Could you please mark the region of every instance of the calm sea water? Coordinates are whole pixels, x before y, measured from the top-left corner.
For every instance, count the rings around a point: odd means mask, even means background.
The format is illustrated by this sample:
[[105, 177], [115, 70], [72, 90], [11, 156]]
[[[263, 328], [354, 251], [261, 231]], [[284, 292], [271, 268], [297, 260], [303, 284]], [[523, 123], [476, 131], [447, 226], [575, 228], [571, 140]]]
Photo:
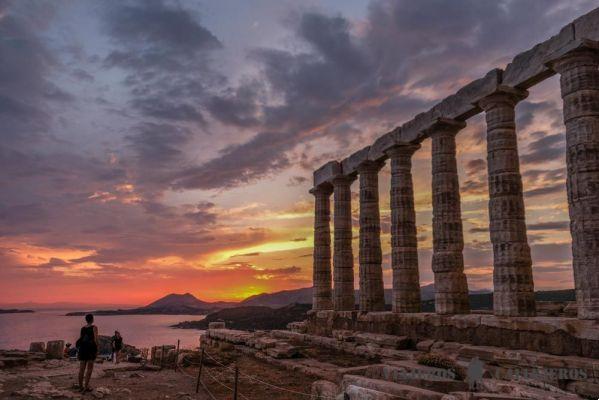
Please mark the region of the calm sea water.
[[[150, 347], [155, 345], [172, 344], [176, 345], [179, 338], [182, 348], [196, 348], [199, 343], [200, 330], [170, 328], [169, 326], [185, 320], [202, 320], [204, 316], [192, 315], [129, 315], [127, 316], [95, 316], [95, 323], [98, 327], [100, 335], [112, 336], [115, 330], [119, 330], [124, 338], [125, 343], [138, 347]], [[44, 310], [33, 313], [15, 314], [0, 314], [0, 349], [28, 349], [30, 342], [62, 339], [68, 342], [74, 343], [78, 337], [81, 326], [85, 325], [84, 316], [64, 316], [68, 311], [48, 311]]]

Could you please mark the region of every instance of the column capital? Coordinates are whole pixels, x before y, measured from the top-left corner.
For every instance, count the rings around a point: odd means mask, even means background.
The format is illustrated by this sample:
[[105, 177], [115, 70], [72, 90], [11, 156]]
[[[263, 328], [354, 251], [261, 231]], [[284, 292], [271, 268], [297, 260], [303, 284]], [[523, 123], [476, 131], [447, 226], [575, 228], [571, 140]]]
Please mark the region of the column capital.
[[528, 91], [514, 88], [500, 84], [495, 92], [478, 101], [478, 105], [485, 111], [488, 111], [499, 106], [506, 105], [511, 107], [515, 107], [517, 103], [528, 97]]
[[361, 163], [357, 166], [357, 170], [359, 174], [371, 172], [373, 172], [377, 173], [384, 167], [385, 163], [384, 161], [376, 161], [366, 160]]
[[325, 182], [309, 190], [309, 194], [310, 193], [315, 196], [318, 195], [331, 195], [333, 192], [333, 185], [327, 182]]
[[333, 187], [341, 185], [350, 185], [357, 179], [357, 175], [356, 174], [348, 175], [343, 175], [339, 174], [341, 175], [337, 175], [331, 179], [331, 183]]
[[466, 127], [466, 122], [457, 120], [445, 118], [438, 118], [430, 127], [424, 130], [429, 136], [446, 135], [455, 135], [461, 130]]
[[576, 66], [588, 64], [595, 65], [599, 62], [599, 42], [588, 40], [583, 40], [575, 43], [572, 48], [546, 61], [545, 64], [550, 68], [559, 73], [562, 73]]
[[421, 144], [407, 143], [402, 143], [400, 144], [396, 144], [389, 148], [384, 151], [386, 155], [392, 158], [396, 157], [405, 156], [411, 157], [417, 150], [421, 148]]

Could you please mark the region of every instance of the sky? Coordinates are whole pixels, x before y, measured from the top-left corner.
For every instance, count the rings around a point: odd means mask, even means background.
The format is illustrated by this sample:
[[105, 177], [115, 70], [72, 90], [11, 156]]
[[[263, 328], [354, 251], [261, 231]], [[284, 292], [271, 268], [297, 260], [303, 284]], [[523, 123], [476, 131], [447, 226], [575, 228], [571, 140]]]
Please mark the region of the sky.
[[[398, 0], [344, 1], [320, 0], [124, 1], [58, 0], [54, 1], [0, 0], [0, 304], [27, 302], [59, 302], [143, 304], [171, 292], [189, 292], [204, 300], [239, 300], [254, 294], [311, 286], [313, 227], [312, 171], [330, 160], [341, 160], [493, 68], [502, 68], [517, 54], [557, 33], [562, 26], [593, 8], [594, 1], [518, 0]], [[565, 141], [558, 76], [531, 89], [529, 97], [517, 106], [517, 125], [529, 239], [536, 290], [573, 287], [565, 176]], [[492, 253], [488, 230], [485, 126], [483, 116], [478, 114], [457, 137], [465, 242], [464, 258], [469, 285], [472, 289], [492, 288]], [[431, 180], [430, 139], [413, 157], [421, 284], [432, 283]], [[385, 286], [391, 287], [390, 250], [389, 165], [379, 175]], [[357, 259], [358, 183], [354, 183], [354, 255]]]

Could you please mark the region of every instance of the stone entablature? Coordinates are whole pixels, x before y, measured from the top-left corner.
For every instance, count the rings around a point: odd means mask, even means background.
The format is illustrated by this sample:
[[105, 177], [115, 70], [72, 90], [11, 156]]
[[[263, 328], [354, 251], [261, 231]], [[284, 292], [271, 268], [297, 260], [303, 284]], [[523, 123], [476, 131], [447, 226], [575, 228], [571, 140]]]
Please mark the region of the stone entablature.
[[[503, 69], [493, 69], [481, 78], [471, 82], [429, 109], [380, 137], [372, 144], [339, 161], [330, 161], [314, 172], [314, 190], [333, 187], [337, 181], [335, 201], [343, 201], [332, 208], [343, 215], [333, 217], [341, 240], [334, 239], [333, 271], [336, 288], [329, 290], [331, 279], [324, 276], [330, 270], [326, 234], [324, 197], [317, 197], [317, 217], [315, 221], [315, 286], [319, 300], [314, 309], [322, 309], [329, 304], [337, 311], [350, 310], [350, 270], [353, 266], [350, 235], [351, 229], [351, 194], [349, 183], [358, 177], [360, 184], [360, 311], [381, 311], [382, 276], [377, 172], [397, 146], [416, 146], [430, 137], [433, 142], [433, 267], [436, 289], [436, 311], [441, 314], [463, 314], [469, 312], [467, 280], [463, 268], [463, 240], [455, 136], [472, 116], [484, 111], [487, 124], [487, 161], [489, 177], [489, 214], [494, 256], [494, 311], [497, 316], [535, 316], [534, 284], [532, 280], [532, 263], [527, 240], [522, 182], [519, 169], [515, 107], [527, 94], [526, 90], [553, 75], [560, 73], [567, 143], [568, 201], [570, 209], [574, 276], [579, 319], [599, 319], [599, 219], [599, 154], [599, 14], [598, 8], [563, 27], [558, 34], [518, 55]], [[391, 183], [391, 207], [396, 222], [392, 229], [392, 254], [395, 254], [393, 288], [395, 313], [414, 309], [415, 296], [417, 275], [413, 273], [415, 261], [417, 270], [417, 243], [413, 244], [414, 230], [400, 225], [412, 226], [413, 192], [410, 168], [397, 168]]]

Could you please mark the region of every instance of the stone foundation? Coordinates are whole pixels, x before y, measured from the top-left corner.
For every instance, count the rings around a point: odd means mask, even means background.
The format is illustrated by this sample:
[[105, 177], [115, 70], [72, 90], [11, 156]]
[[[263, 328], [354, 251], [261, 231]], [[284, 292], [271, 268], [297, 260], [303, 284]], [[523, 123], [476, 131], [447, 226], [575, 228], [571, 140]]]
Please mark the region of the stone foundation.
[[464, 315], [440, 315], [433, 313], [396, 314], [389, 312], [378, 312], [362, 313], [355, 311], [309, 311], [307, 320], [295, 329], [309, 334], [332, 337], [334, 330], [345, 330], [396, 335], [420, 340], [427, 338], [438, 340], [471, 344], [481, 346], [493, 346], [516, 350], [527, 350], [559, 355], [579, 356], [599, 359], [599, 321], [583, 320], [561, 317], [498, 317], [491, 315], [474, 314]]

